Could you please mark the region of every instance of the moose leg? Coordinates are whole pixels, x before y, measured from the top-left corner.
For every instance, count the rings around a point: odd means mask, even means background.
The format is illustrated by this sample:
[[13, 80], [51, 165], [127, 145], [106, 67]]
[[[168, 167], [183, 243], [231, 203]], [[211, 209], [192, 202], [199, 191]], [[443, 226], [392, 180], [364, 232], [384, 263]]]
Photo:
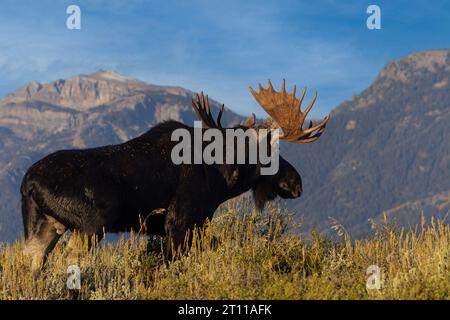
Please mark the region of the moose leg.
[[181, 253], [190, 247], [192, 242], [192, 232], [195, 227], [202, 227], [207, 218], [211, 218], [216, 208], [210, 208], [205, 205], [205, 201], [199, 195], [205, 194], [207, 193], [200, 190], [194, 194], [182, 192], [172, 202], [169, 206], [165, 222], [165, 232], [167, 237], [165, 255], [167, 262], [172, 260], [177, 253]]
[[186, 222], [181, 219], [178, 206], [176, 200], [168, 207], [168, 213], [166, 217], [165, 226], [166, 239], [165, 252], [165, 256], [166, 262], [171, 261], [175, 257], [177, 252], [182, 249], [182, 245], [184, 241], [186, 234], [188, 230]]
[[66, 245], [65, 250], [66, 255], [67, 253], [67, 259], [66, 259], [69, 264], [73, 264], [77, 262], [78, 260], [78, 256], [80, 252], [80, 244], [81, 240], [78, 236], [78, 234], [72, 233], [69, 238]]
[[86, 240], [87, 250], [89, 250], [96, 243], [102, 240], [104, 234], [99, 232], [94, 234], [83, 233], [77, 232], [79, 231], [74, 231], [70, 236], [67, 242], [65, 249], [65, 253], [67, 256], [66, 261], [67, 259], [68, 264], [74, 264], [78, 263], [80, 255], [83, 254], [84, 244]]
[[[85, 249], [89, 250], [103, 239], [104, 233], [109, 227], [117, 215], [117, 208], [110, 208], [107, 210], [101, 211], [99, 210], [90, 216], [95, 217], [86, 220], [81, 227], [73, 231], [68, 241], [65, 249], [69, 263], [75, 263], [78, 261], [78, 257], [82, 254]], [[111, 220], [107, 220], [109, 216]]]
[[32, 257], [32, 262], [31, 268], [34, 273], [39, 271], [45, 262], [47, 256], [54, 247], [65, 229], [61, 224], [57, 223], [55, 225], [54, 219], [44, 215], [36, 219], [32, 234], [28, 235], [23, 253]]
[[22, 212], [24, 225], [25, 241], [25, 246], [23, 250], [23, 254], [31, 256], [32, 260], [32, 270], [35, 274], [39, 271], [45, 261], [47, 254], [53, 249], [61, 235], [66, 231], [66, 227], [50, 216], [43, 214], [37, 204], [34, 200], [32, 194], [30, 194], [22, 197]]
[[85, 206], [90, 207], [89, 210], [85, 210], [82, 220], [75, 225], [73, 232], [69, 239], [65, 250], [68, 256], [68, 261], [71, 262], [77, 261], [79, 256], [87, 246], [88, 251], [94, 245], [102, 240], [105, 232], [109, 230], [114, 224], [119, 216], [120, 211], [118, 198], [120, 197], [117, 192], [112, 188], [108, 186], [97, 186], [100, 191], [96, 191], [96, 198], [92, 201], [95, 205], [90, 204]]

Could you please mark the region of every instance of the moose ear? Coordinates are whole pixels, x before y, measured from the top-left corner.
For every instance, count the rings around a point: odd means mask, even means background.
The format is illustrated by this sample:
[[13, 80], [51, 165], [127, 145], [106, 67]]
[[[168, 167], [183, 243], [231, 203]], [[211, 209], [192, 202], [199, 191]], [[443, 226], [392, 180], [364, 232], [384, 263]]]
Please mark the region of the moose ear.
[[253, 113], [243, 122], [242, 126], [243, 125], [244, 127], [251, 128], [256, 124], [256, 117], [254, 113]]

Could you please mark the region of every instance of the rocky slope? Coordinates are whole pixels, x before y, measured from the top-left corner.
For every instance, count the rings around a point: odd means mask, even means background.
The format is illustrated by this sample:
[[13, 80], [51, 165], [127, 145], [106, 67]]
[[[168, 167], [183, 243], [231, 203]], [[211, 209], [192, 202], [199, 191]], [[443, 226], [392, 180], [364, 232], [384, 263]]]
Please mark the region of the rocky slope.
[[286, 145], [287, 155], [301, 172], [304, 179], [304, 195], [302, 201], [295, 202], [293, 207], [304, 215], [306, 228], [315, 227], [329, 232], [326, 222], [330, 216], [335, 218], [357, 237], [369, 232], [368, 218], [380, 219], [384, 212], [404, 224], [415, 224], [421, 214], [446, 216], [450, 208], [450, 51], [440, 50], [412, 54], [388, 64], [380, 73], [373, 84], [350, 101], [345, 102], [334, 110], [325, 134], [315, 143], [303, 146]]

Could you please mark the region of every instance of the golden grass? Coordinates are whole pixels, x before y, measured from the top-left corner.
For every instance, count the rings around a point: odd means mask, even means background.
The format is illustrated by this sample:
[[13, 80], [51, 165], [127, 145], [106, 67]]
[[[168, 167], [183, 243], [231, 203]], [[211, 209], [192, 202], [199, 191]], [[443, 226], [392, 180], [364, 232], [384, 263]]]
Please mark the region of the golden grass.
[[[68, 262], [63, 240], [50, 255], [42, 272], [36, 278], [29, 272], [30, 260], [21, 253], [23, 241], [0, 246], [0, 299], [269, 299], [450, 299], [450, 232], [448, 224], [433, 221], [419, 226], [414, 230], [398, 229], [382, 223], [375, 226], [376, 232], [371, 239], [354, 241], [345, 235], [341, 241], [330, 241], [314, 233], [308, 238], [284, 234], [285, 227], [294, 225], [292, 216], [272, 207], [262, 216], [256, 216], [245, 206], [229, 203], [208, 227], [194, 234], [194, 245], [187, 254], [167, 266], [163, 263], [160, 239], [154, 239], [149, 242], [150, 250], [147, 254], [147, 241], [142, 237], [131, 236], [116, 243], [103, 242], [79, 256], [77, 263], [81, 270], [81, 290], [69, 290], [66, 285], [68, 265], [74, 262]], [[367, 277], [366, 270], [371, 265], [377, 265], [382, 272], [382, 286], [380, 290], [366, 288]], [[86, 242], [80, 239], [79, 244], [81, 251]]]

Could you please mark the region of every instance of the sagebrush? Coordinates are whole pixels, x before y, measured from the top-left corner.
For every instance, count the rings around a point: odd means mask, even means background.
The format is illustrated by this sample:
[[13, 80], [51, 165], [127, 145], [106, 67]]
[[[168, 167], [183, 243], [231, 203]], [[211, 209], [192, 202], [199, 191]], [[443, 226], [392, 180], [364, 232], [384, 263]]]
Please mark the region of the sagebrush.
[[[0, 299], [450, 299], [450, 274], [449, 270], [450, 236], [449, 225], [442, 221], [429, 221], [409, 230], [394, 227], [386, 223], [372, 223], [375, 230], [373, 237], [365, 240], [353, 240], [346, 234], [339, 232], [342, 240], [329, 240], [315, 232], [306, 238], [291, 231], [297, 226], [293, 216], [276, 207], [269, 208], [261, 215], [256, 215], [250, 207], [235, 201], [222, 208], [210, 224], [193, 234], [193, 247], [178, 259], [168, 264], [163, 262], [162, 239], [158, 238], [147, 239], [133, 233], [115, 242], [104, 241], [88, 251], [85, 239], [79, 239], [79, 255], [76, 261], [69, 261], [64, 249], [65, 241], [61, 241], [50, 255], [41, 273], [35, 277], [30, 271], [30, 260], [22, 254], [23, 240], [12, 244], [5, 244], [0, 247]], [[68, 290], [66, 283], [68, 278], [67, 269], [70, 264], [77, 264], [81, 271], [81, 290]], [[368, 277], [367, 268], [371, 265], [377, 265], [381, 271], [381, 288], [369, 290], [366, 286]]]

